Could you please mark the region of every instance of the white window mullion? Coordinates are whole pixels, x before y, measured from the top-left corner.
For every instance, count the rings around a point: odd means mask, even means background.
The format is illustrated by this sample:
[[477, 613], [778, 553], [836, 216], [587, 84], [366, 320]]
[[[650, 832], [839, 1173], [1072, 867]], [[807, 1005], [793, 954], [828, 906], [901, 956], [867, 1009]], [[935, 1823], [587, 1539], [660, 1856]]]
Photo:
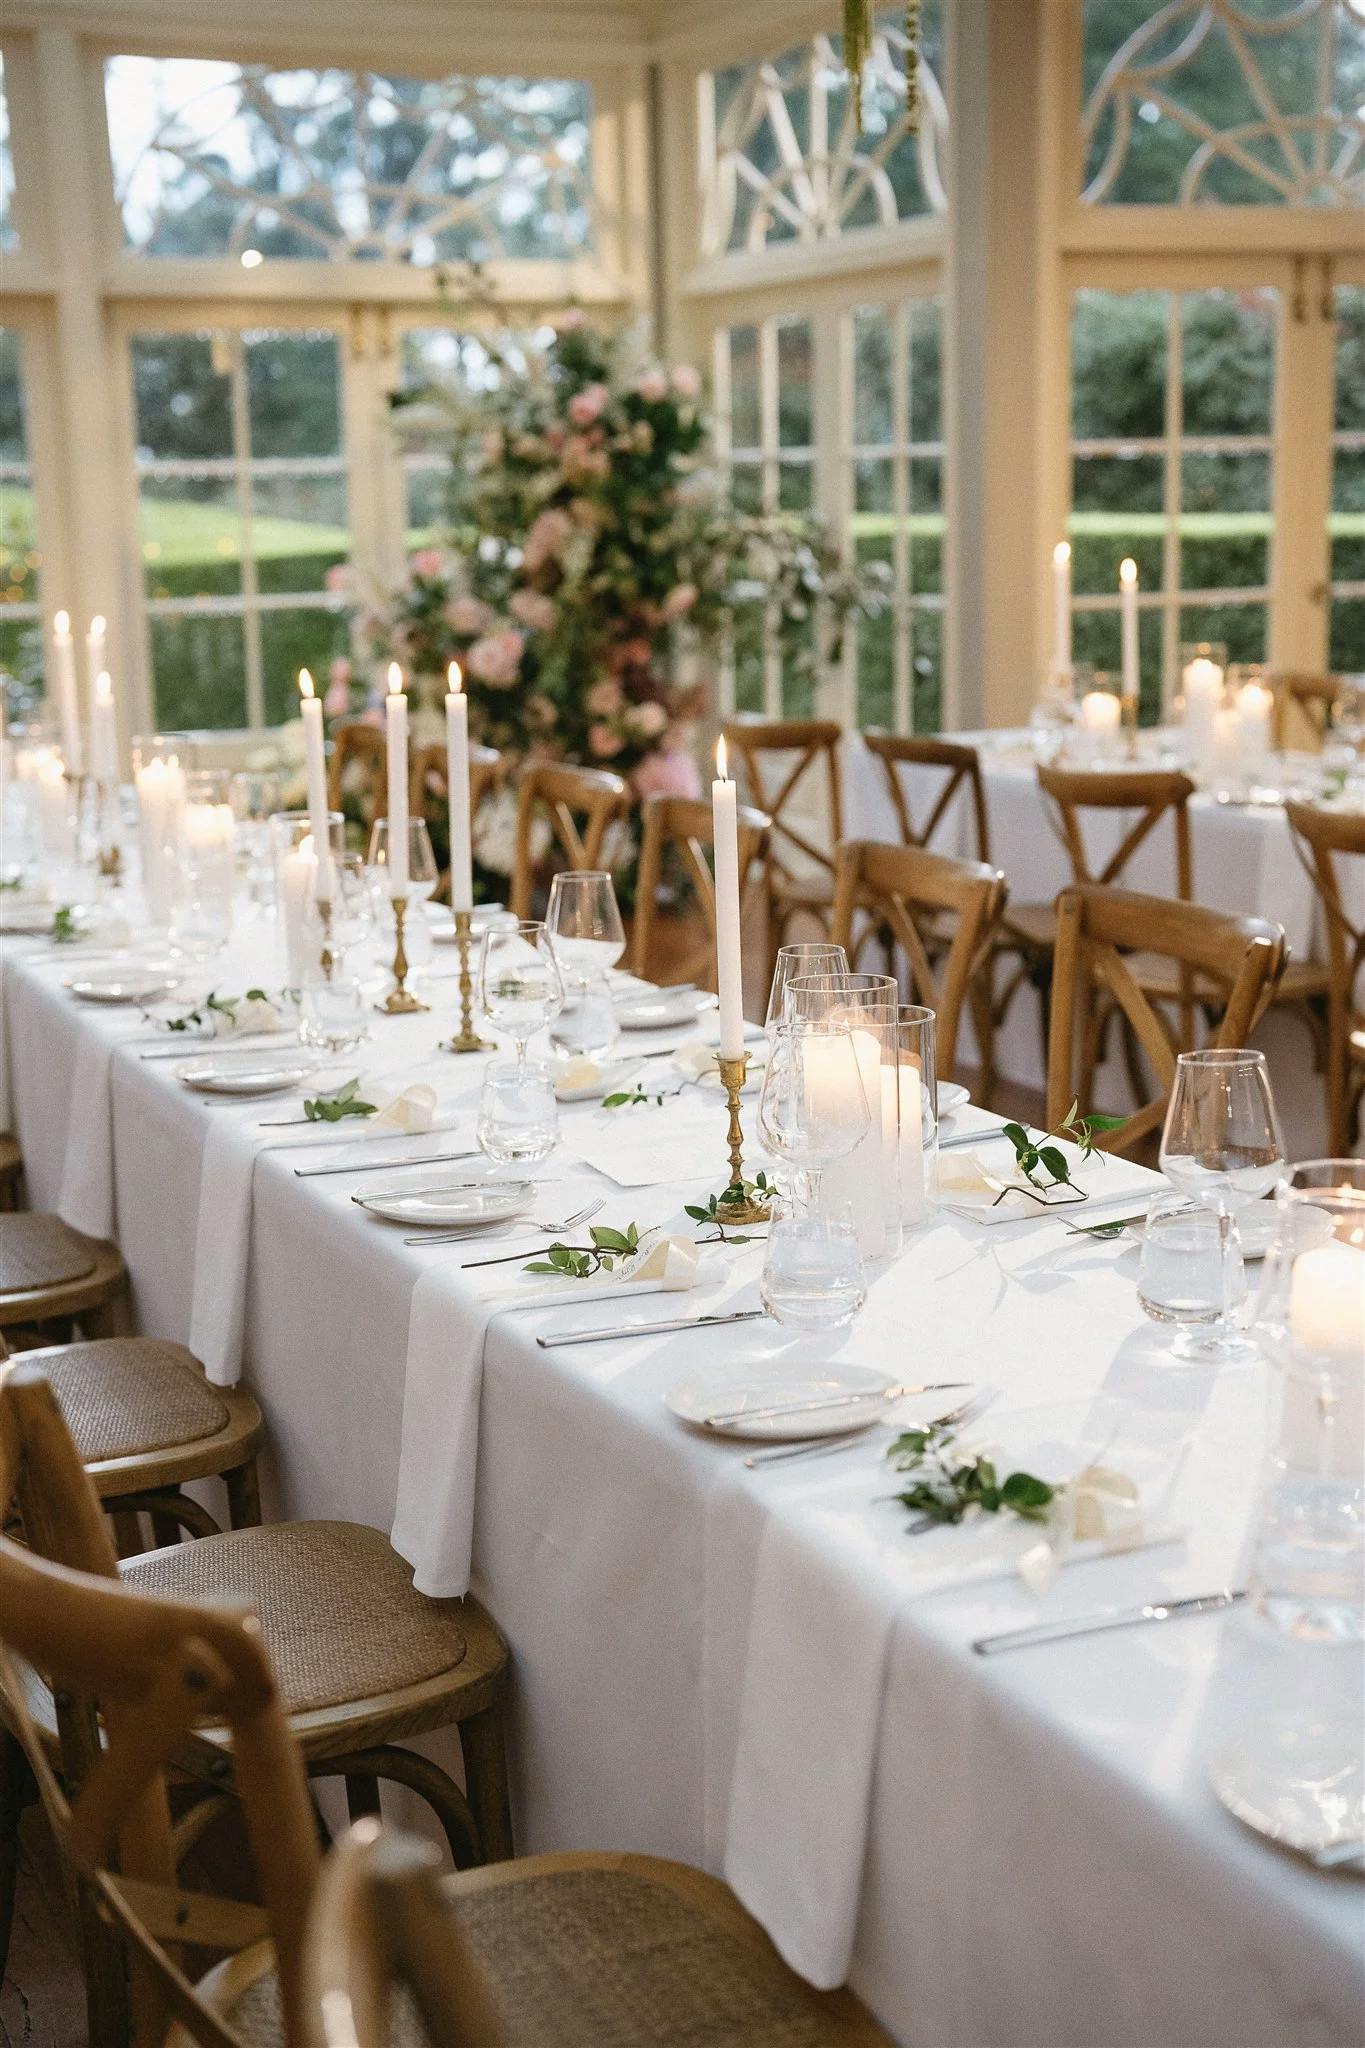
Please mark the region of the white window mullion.
[[1181, 584], [1180, 520], [1183, 480], [1181, 441], [1183, 426], [1183, 319], [1179, 292], [1169, 293], [1167, 317], [1167, 354], [1164, 425], [1165, 453], [1163, 484], [1164, 527], [1162, 549], [1163, 609], [1162, 614], [1162, 703], [1169, 707], [1178, 684], [1179, 666]]
[[241, 522], [240, 553], [241, 594], [247, 723], [253, 730], [264, 726], [264, 697], [260, 618], [257, 602], [259, 590], [254, 541], [253, 496], [251, 474], [251, 436], [245, 341], [240, 331], [230, 335], [230, 397], [239, 518]]
[[893, 729], [900, 734], [911, 731], [913, 720], [912, 676], [913, 614], [911, 599], [910, 488], [910, 305], [903, 299], [890, 308], [892, 389], [892, 463], [891, 467], [893, 534]]

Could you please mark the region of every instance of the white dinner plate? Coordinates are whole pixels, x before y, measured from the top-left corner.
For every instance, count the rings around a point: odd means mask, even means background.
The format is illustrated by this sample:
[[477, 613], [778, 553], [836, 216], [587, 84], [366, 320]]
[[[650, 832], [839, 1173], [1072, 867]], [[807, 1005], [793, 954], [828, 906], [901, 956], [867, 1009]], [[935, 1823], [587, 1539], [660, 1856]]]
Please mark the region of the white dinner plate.
[[168, 994], [176, 984], [174, 976], [147, 966], [129, 963], [122, 965], [91, 969], [86, 975], [73, 977], [66, 982], [67, 989], [81, 1001], [108, 1004], [145, 1004]]
[[1311, 1856], [1344, 1841], [1365, 1838], [1365, 1742], [1360, 1721], [1311, 1715], [1272, 1717], [1241, 1732], [1217, 1755], [1211, 1769], [1211, 1780], [1218, 1798], [1245, 1825], [1284, 1847]]
[[0, 896], [0, 935], [36, 935], [49, 932], [55, 915], [55, 907], [49, 902], [33, 902], [7, 901]]
[[715, 1007], [716, 997], [696, 991], [671, 991], [665, 988], [618, 997], [615, 1003], [617, 1020], [622, 1029], [645, 1031], [693, 1024], [701, 1011]]
[[357, 1205], [386, 1220], [410, 1226], [473, 1229], [517, 1216], [529, 1205], [535, 1188], [533, 1181], [469, 1183], [448, 1181], [415, 1188], [410, 1186], [376, 1190], [353, 1198]]
[[964, 1085], [956, 1083], [939, 1083], [937, 1089], [938, 1116], [940, 1121], [946, 1120], [970, 1102], [970, 1092]]
[[[690, 1423], [704, 1427], [708, 1415], [742, 1408], [762, 1409], [824, 1399], [843, 1393], [877, 1392], [893, 1383], [887, 1375], [871, 1368], [841, 1362], [820, 1366], [785, 1365], [765, 1371], [761, 1365], [739, 1376], [733, 1370], [702, 1373], [672, 1388], [663, 1398], [672, 1413]], [[846, 1433], [884, 1418], [887, 1404], [866, 1400], [854, 1400], [799, 1416], [739, 1419], [706, 1432], [749, 1440], [805, 1440]]]
[[295, 1049], [228, 1052], [209, 1058], [190, 1059], [175, 1068], [176, 1076], [188, 1087], [203, 1093], [247, 1097], [279, 1092], [297, 1085], [316, 1074], [319, 1064], [318, 1058]]

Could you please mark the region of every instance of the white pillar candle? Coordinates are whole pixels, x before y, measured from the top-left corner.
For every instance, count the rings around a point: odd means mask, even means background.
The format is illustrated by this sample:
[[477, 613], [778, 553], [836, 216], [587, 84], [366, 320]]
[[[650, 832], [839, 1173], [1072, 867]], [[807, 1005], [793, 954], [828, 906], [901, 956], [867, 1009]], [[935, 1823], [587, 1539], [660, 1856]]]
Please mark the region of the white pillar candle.
[[1054, 646], [1053, 663], [1054, 669], [1061, 670], [1069, 669], [1072, 657], [1071, 642], [1071, 547], [1067, 541], [1057, 543], [1053, 553]]
[[300, 989], [308, 979], [315, 960], [309, 949], [305, 921], [309, 903], [316, 893], [318, 865], [311, 833], [304, 836], [295, 849], [282, 857], [279, 864], [280, 920], [284, 940], [285, 962], [285, 986]]
[[73, 777], [82, 773], [83, 765], [74, 646], [69, 614], [63, 609], [54, 615], [51, 650], [53, 693], [62, 739], [62, 748], [66, 769]]
[[1090, 761], [1100, 760], [1113, 751], [1113, 743], [1120, 726], [1121, 708], [1119, 699], [1110, 691], [1096, 691], [1086, 692], [1079, 706], [1080, 737], [1085, 756]]
[[462, 677], [458, 662], [451, 661], [448, 671], [449, 688], [445, 700], [446, 717], [450, 884], [452, 910], [459, 913], [473, 908], [468, 727], [468, 704], [462, 689]]
[[[820, 1178], [820, 1206], [827, 1215], [847, 1204], [851, 1212], [860, 1250], [865, 1259], [880, 1257], [886, 1249], [888, 1215], [887, 1126], [890, 1121], [894, 1141], [895, 1100], [888, 1103], [882, 1083], [881, 1047], [875, 1032], [853, 1028], [850, 1032], [810, 1033], [803, 1042], [803, 1072], [807, 1098], [829, 1122], [838, 1122], [843, 1108], [850, 1122], [865, 1126], [865, 1134], [848, 1153], [825, 1166]], [[896, 1174], [894, 1157], [891, 1163], [891, 1179]]]
[[1187, 665], [1182, 674], [1182, 725], [1185, 735], [1189, 760], [1197, 767], [1207, 770], [1211, 763], [1215, 718], [1221, 703], [1224, 679], [1222, 667], [1206, 657], [1198, 656]]
[[719, 1004], [719, 1051], [722, 1058], [732, 1059], [742, 1056], [744, 1044], [740, 899], [737, 830], [737, 788], [728, 777], [725, 739], [718, 738], [716, 752], [717, 778], [712, 782], [713, 834], [715, 886], [717, 977]]
[[235, 864], [234, 851], [235, 823], [231, 805], [211, 802], [191, 802], [185, 806], [183, 822], [183, 843], [186, 854], [193, 862], [200, 894], [222, 905], [230, 915], [235, 889]]
[[323, 705], [316, 695], [310, 671], [303, 667], [298, 676], [303, 727], [308, 809], [317, 865], [317, 887], [320, 901], [330, 901], [332, 890], [331, 855], [326, 779]]
[[1360, 1366], [1365, 1359], [1365, 1252], [1336, 1240], [1301, 1253], [1292, 1267], [1288, 1325], [1291, 1342], [1297, 1349], [1347, 1365]]
[[1271, 751], [1273, 698], [1270, 690], [1255, 682], [1247, 682], [1237, 693], [1235, 704], [1239, 725], [1242, 768], [1253, 774], [1263, 772], [1268, 763]]
[[920, 1224], [928, 1214], [923, 1152], [923, 1093], [919, 1067], [903, 1059], [895, 1068], [882, 1068], [883, 1087], [895, 1087], [898, 1094], [900, 1194], [902, 1220], [908, 1224]]
[[165, 923], [169, 918], [174, 898], [176, 851], [179, 842], [185, 790], [184, 773], [176, 756], [148, 760], [136, 776], [143, 889], [148, 913], [154, 922]]
[[90, 770], [96, 781], [107, 791], [118, 783], [118, 748], [117, 719], [110, 675], [107, 670], [102, 670], [94, 677], [90, 715]]
[[107, 621], [103, 615], [97, 613], [91, 620], [85, 639], [87, 688], [93, 701], [94, 688], [97, 677], [108, 669], [107, 634]]
[[1137, 598], [1138, 594], [1138, 572], [1134, 558], [1126, 558], [1120, 563], [1121, 691], [1125, 698], [1137, 699], [1140, 693], [1140, 681]]
[[35, 779], [37, 794], [39, 831], [44, 852], [50, 860], [59, 861], [71, 859], [75, 853], [74, 812], [71, 789], [61, 755], [54, 749], [45, 749], [36, 769]]
[[1242, 778], [1241, 727], [1235, 707], [1227, 707], [1214, 710], [1211, 735], [1206, 757], [1208, 775], [1215, 789], [1233, 792], [1241, 787]]
[[389, 689], [386, 703], [388, 822], [389, 886], [391, 897], [406, 896], [409, 888], [408, 806], [408, 708], [401, 669], [397, 663], [391, 663], [388, 672]]

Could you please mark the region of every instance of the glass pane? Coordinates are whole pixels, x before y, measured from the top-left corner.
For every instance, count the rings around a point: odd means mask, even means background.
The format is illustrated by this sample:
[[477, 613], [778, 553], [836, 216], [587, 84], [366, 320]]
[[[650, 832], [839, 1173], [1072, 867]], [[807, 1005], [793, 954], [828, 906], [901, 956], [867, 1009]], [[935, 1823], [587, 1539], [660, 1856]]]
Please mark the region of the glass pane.
[[327, 569], [349, 558], [349, 534], [346, 521], [346, 488], [341, 472], [262, 472], [253, 466], [253, 504], [252, 541], [256, 556], [258, 584], [263, 593], [323, 590]]
[[474, 392], [498, 388], [502, 380], [501, 357], [517, 368], [525, 368], [527, 343], [535, 338], [508, 331], [498, 333], [495, 348], [476, 335], [452, 329], [434, 327], [405, 330], [401, 341], [403, 384], [412, 386], [434, 381]]
[[1264, 605], [1194, 605], [1181, 608], [1179, 616], [1179, 638], [1182, 643], [1200, 640], [1222, 642], [1227, 646], [1229, 661], [1260, 662], [1265, 660], [1266, 610]]
[[813, 350], [811, 328], [806, 321], [780, 321], [776, 329], [778, 429], [779, 444], [784, 447], [809, 447], [813, 438]]
[[435, 458], [412, 456], [404, 459], [406, 502], [405, 548], [411, 549], [430, 543], [444, 524], [448, 489], [448, 465]]
[[1332, 607], [1329, 658], [1330, 669], [1338, 672], [1365, 673], [1365, 598], [1336, 599]]
[[11, 607], [0, 602], [0, 675], [12, 678], [22, 686], [22, 696], [10, 699], [10, 715], [21, 716], [25, 700], [35, 701], [43, 692], [44, 662], [43, 627], [41, 620], [24, 616]]
[[224, 338], [203, 332], [186, 334], [142, 333], [133, 337], [131, 352], [139, 457], [229, 457], [232, 453], [230, 354]]
[[938, 513], [942, 507], [943, 463], [940, 457], [918, 457], [910, 464], [910, 505], [916, 514]]
[[300, 667], [308, 667], [315, 677], [325, 677], [333, 659], [348, 652], [346, 622], [334, 613], [319, 607], [297, 607], [263, 610], [260, 619], [265, 724], [272, 725], [296, 717], [298, 700], [297, 678]]
[[1184, 429], [1186, 435], [1270, 434], [1272, 426], [1274, 367], [1274, 321], [1278, 293], [1260, 289], [1241, 293], [1212, 290], [1181, 296]]
[[1120, 450], [1108, 454], [1078, 456], [1073, 461], [1073, 509], [1078, 513], [1109, 513], [1125, 519], [1133, 514], [1148, 513], [1163, 517], [1166, 459], [1159, 453], [1137, 454]]
[[0, 52], [0, 250], [14, 249], [19, 242], [13, 219], [13, 168], [9, 137], [9, 127], [3, 52]]
[[1267, 579], [1271, 519], [1269, 511], [1269, 457], [1258, 455], [1244, 456], [1192, 454], [1182, 459], [1181, 582], [1184, 589], [1218, 589], [1246, 584], [1263, 585]]
[[942, 305], [938, 300], [915, 301], [910, 308], [909, 374], [910, 386], [908, 411], [911, 439], [916, 442], [938, 442], [942, 437]]
[[860, 446], [886, 446], [894, 440], [892, 324], [886, 308], [871, 306], [856, 309], [852, 315], [853, 379], [853, 441]]
[[812, 505], [814, 473], [811, 464], [784, 462], [778, 469], [779, 505], [783, 511], [809, 511]]
[[203, 615], [179, 617], [155, 617], [149, 622], [157, 722], [162, 729], [242, 727], [247, 721], [244, 627], [240, 615]]
[[788, 629], [783, 635], [782, 650], [782, 715], [791, 718], [806, 718], [814, 715], [816, 708], [816, 674], [813, 656], [815, 623], [813, 618]]
[[759, 344], [757, 327], [744, 326], [730, 329], [730, 438], [733, 449], [757, 450], [762, 441], [759, 388]]
[[155, 599], [239, 594], [241, 587], [242, 528], [235, 477], [189, 468], [189, 473], [169, 476], [155, 472], [141, 476], [139, 499], [139, 531], [146, 594]]
[[[13, 330], [0, 329], [0, 608], [29, 607], [38, 601], [40, 560], [37, 547], [33, 488], [28, 456], [20, 339]], [[11, 666], [29, 658], [14, 639]], [[41, 670], [41, 644], [36, 650]]]
[[[890, 514], [893, 503], [893, 462], [891, 458], [862, 458], [854, 463], [854, 500], [857, 513]], [[855, 532], [889, 531], [890, 519], [869, 521], [855, 518]]]
[[1345, 286], [1337, 289], [1335, 297], [1336, 325], [1334, 427], [1339, 432], [1365, 432], [1365, 287]]
[[1165, 391], [1168, 357], [1169, 296], [1161, 292], [1114, 293], [1087, 289], [1074, 293], [1072, 315], [1073, 436], [1078, 439], [1149, 439], [1163, 436], [1165, 424]]
[[331, 455], [340, 452], [339, 350], [336, 336], [329, 332], [263, 332], [244, 335], [251, 445], [254, 458]]
[[763, 506], [762, 465], [755, 463], [735, 463], [731, 469], [730, 484], [731, 497], [736, 508], [744, 513], [759, 513]]
[[433, 81], [324, 68], [284, 71], [208, 60], [121, 55], [105, 61], [105, 93], [116, 190], [127, 246], [153, 256], [244, 256], [248, 260], [396, 259], [425, 267], [442, 261], [569, 257], [591, 248], [590, 89], [572, 80], [453, 76]]
[[762, 606], [747, 604], [737, 607], [733, 615], [733, 652], [735, 683], [735, 707], [737, 711], [761, 712], [764, 707], [764, 622]]
[[910, 611], [912, 658], [912, 723], [914, 731], [931, 733], [940, 731], [942, 722], [942, 654], [943, 620], [939, 610], [916, 606]]
[[1117, 593], [1120, 563], [1129, 556], [1137, 563], [1140, 589], [1160, 590], [1163, 578], [1162, 532], [1165, 524], [1159, 515], [1125, 518], [1122, 513], [1081, 513], [1073, 514], [1068, 528], [1072, 544], [1073, 588], [1081, 595]]
[[918, 594], [943, 594], [943, 547], [942, 522], [922, 517], [911, 517], [910, 586]]
[[[1073, 621], [1073, 654], [1076, 661], [1115, 673], [1121, 667], [1121, 633], [1119, 612], [1116, 604], [1100, 611], [1076, 611]], [[1161, 620], [1158, 611], [1144, 610], [1139, 613], [1139, 653], [1140, 721], [1149, 724], [1158, 722], [1162, 697], [1161, 684]]]

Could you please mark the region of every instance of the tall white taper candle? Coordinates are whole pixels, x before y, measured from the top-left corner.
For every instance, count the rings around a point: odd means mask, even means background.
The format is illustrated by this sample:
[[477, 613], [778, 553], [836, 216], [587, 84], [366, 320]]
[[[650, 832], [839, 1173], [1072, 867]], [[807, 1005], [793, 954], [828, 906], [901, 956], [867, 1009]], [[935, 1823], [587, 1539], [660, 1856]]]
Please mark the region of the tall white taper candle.
[[320, 902], [331, 901], [333, 881], [326, 778], [323, 705], [316, 695], [313, 680], [308, 669], [302, 668], [298, 678], [304, 739], [308, 810], [317, 867], [316, 878], [317, 895]]
[[458, 662], [452, 661], [448, 669], [448, 690], [445, 700], [447, 728], [447, 772], [449, 815], [451, 908], [455, 912], [472, 910], [472, 870], [468, 729], [468, 703], [462, 689], [462, 677]]
[[409, 883], [408, 732], [408, 708], [401, 667], [395, 662], [390, 664], [388, 672], [389, 691], [386, 702], [389, 878], [390, 896], [407, 896]]
[[716, 752], [717, 776], [712, 785], [716, 918], [717, 980], [719, 1000], [719, 1051], [722, 1058], [738, 1058], [744, 1050], [744, 1034], [736, 786], [728, 777], [724, 736], [718, 739]]
[[62, 752], [67, 773], [75, 777], [84, 771], [74, 647], [69, 614], [63, 609], [54, 614], [51, 648], [53, 689], [52, 694], [61, 732]]
[[1071, 549], [1069, 542], [1060, 541], [1053, 550], [1054, 650], [1054, 668], [1058, 670], [1070, 669], [1072, 659], [1071, 630]]
[[107, 670], [102, 670], [94, 678], [90, 717], [90, 768], [95, 780], [107, 791], [118, 783], [118, 746], [116, 713], [110, 676]]
[[1119, 571], [1121, 627], [1121, 694], [1126, 699], [1137, 699], [1140, 692], [1138, 621], [1137, 597], [1138, 593], [1138, 572], [1135, 560], [1129, 556], [1121, 562]]

